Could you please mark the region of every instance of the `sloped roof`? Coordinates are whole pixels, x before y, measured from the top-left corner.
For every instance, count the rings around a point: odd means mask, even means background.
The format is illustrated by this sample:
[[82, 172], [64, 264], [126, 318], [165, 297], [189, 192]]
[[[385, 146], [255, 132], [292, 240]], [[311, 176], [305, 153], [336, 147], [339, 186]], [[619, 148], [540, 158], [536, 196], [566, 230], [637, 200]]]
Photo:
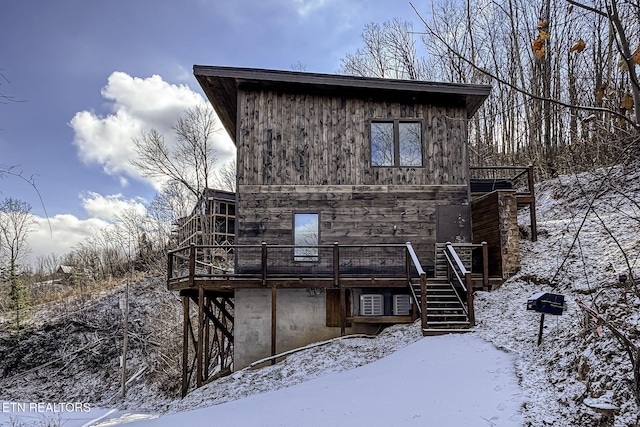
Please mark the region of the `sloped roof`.
[[194, 65], [194, 74], [217, 113], [223, 125], [235, 143], [236, 137], [237, 103], [238, 87], [279, 90], [290, 92], [310, 93], [371, 98], [387, 100], [396, 100], [443, 105], [466, 106], [468, 118], [472, 117], [490, 93], [491, 86], [409, 80], [400, 80], [288, 71], [230, 67]]

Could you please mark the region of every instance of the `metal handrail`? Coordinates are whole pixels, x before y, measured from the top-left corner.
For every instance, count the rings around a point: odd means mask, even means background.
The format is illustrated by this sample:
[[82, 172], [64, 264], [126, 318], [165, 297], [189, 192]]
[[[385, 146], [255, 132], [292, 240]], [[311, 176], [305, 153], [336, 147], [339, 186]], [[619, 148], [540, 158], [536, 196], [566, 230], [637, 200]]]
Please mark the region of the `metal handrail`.
[[412, 246], [410, 242], [407, 242], [406, 245], [408, 251], [414, 265], [419, 275], [425, 274], [425, 273], [422, 267]]
[[[462, 274], [465, 275], [469, 272], [464, 265], [460, 259], [457, 253], [453, 247], [451, 243], [447, 243], [446, 247], [451, 254], [457, 266]], [[445, 252], [445, 255], [447, 255], [447, 252]], [[446, 259], [449, 259], [448, 255]]]
[[[453, 271], [459, 284], [466, 294], [467, 298], [467, 307], [465, 308], [464, 303], [456, 291], [456, 295], [462, 306], [465, 313], [469, 319], [470, 324], [475, 324], [475, 317], [473, 305], [473, 291], [471, 281], [471, 272], [466, 269], [451, 243], [447, 243], [446, 248], [444, 253], [448, 263], [449, 269]], [[465, 279], [464, 281], [458, 273], [458, 269]], [[450, 283], [452, 287], [454, 285]]]
[[[467, 290], [465, 284], [464, 286], [464, 281], [463, 281], [458, 273], [458, 270], [454, 268], [453, 262], [449, 256], [449, 255], [446, 250], [445, 252], [445, 256], [448, 262], [452, 268], [453, 273], [455, 274], [458, 282], [462, 288], [466, 293]], [[463, 265], [458, 264], [458, 267], [463, 269], [462, 273], [464, 276], [467, 272], [467, 271]], [[457, 257], [457, 255], [454, 250], [454, 257]], [[456, 263], [460, 262], [459, 258]]]

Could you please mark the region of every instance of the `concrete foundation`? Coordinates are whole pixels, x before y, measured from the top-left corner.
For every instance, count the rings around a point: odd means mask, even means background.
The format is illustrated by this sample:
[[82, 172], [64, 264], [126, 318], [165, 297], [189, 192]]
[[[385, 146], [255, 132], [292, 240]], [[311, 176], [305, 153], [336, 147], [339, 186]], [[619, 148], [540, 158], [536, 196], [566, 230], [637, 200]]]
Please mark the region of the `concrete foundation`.
[[[340, 336], [340, 327], [326, 327], [326, 293], [322, 291], [314, 291], [303, 289], [278, 289], [276, 295], [276, 354], [312, 343]], [[235, 291], [234, 359], [234, 370], [242, 369], [257, 360], [271, 355], [271, 289], [240, 289]], [[361, 324], [346, 329], [346, 334], [359, 333], [373, 333], [378, 327]]]

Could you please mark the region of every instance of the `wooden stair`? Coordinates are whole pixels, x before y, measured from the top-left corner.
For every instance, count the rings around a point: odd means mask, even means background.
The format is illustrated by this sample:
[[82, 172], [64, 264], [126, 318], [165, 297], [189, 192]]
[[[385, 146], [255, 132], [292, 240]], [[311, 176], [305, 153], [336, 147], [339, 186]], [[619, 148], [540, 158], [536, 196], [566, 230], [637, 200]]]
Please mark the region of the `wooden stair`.
[[[450, 333], [458, 333], [470, 331], [470, 324], [465, 305], [451, 285], [446, 279], [429, 279], [426, 286], [427, 310], [426, 316], [427, 320], [427, 327], [423, 329], [423, 335], [436, 335]], [[419, 314], [421, 312], [421, 307], [420, 303], [421, 293], [419, 281], [412, 281], [412, 286], [418, 307]]]

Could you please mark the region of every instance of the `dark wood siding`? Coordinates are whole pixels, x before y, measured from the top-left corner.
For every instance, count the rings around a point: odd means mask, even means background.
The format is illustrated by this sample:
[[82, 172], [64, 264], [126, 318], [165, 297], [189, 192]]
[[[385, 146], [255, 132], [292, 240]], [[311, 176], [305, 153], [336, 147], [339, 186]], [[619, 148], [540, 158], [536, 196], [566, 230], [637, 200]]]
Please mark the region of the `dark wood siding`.
[[518, 270], [520, 266], [519, 241], [519, 232], [517, 222], [517, 200], [514, 191], [498, 190], [474, 200], [471, 205], [472, 209], [472, 225], [473, 235], [475, 243], [487, 242], [489, 254], [489, 276], [507, 278]]
[[[310, 94], [280, 93], [262, 90], [239, 92], [238, 184], [255, 185], [468, 185], [468, 166], [466, 140], [466, 109], [459, 107], [450, 108], [419, 104], [409, 104], [337, 97], [327, 97]], [[422, 140], [425, 163], [424, 167], [371, 167], [370, 136], [370, 122], [374, 119], [395, 119], [419, 119], [422, 124]]]
[[420, 260], [431, 265], [434, 258], [434, 246], [437, 240], [436, 231], [436, 213], [438, 205], [465, 205], [467, 198], [467, 186], [461, 186], [255, 186], [241, 185], [239, 189], [237, 205], [238, 225], [237, 241], [241, 244], [255, 244], [264, 241], [270, 244], [293, 244], [292, 218], [295, 211], [316, 212], [321, 213], [320, 229], [321, 245], [337, 242], [342, 245], [365, 244], [402, 244], [410, 241], [419, 252]]
[[[435, 256], [437, 205], [468, 205], [468, 170], [466, 112], [464, 107], [447, 107], [299, 93], [282, 93], [262, 89], [258, 90], [239, 90], [238, 149], [238, 226], [237, 243], [242, 244], [293, 244], [292, 218], [295, 211], [321, 213], [320, 236], [322, 245], [337, 242], [342, 245], [404, 243], [411, 240], [424, 264], [432, 264]], [[413, 119], [421, 121], [424, 167], [371, 167], [370, 124], [373, 119]]]

